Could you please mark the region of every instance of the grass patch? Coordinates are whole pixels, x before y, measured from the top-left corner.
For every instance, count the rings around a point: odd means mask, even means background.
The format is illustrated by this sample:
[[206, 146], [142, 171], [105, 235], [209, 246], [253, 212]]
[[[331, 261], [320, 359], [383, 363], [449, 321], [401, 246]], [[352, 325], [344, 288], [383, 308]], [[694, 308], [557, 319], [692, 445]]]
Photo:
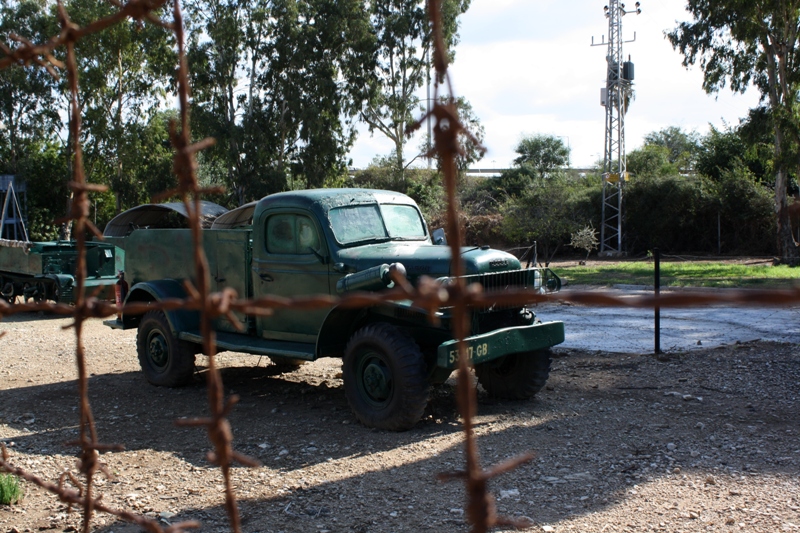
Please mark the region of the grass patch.
[[[776, 266], [760, 264], [754, 265], [698, 261], [692, 262], [661, 262], [661, 287], [685, 287], [752, 288], [791, 288], [797, 286], [800, 279], [800, 269], [782, 265]], [[652, 261], [633, 261], [629, 262], [602, 263], [585, 266], [567, 266], [554, 268], [556, 273], [573, 285], [600, 285], [609, 286], [619, 284], [641, 285], [652, 286], [654, 282], [654, 265]]]
[[0, 504], [7, 505], [18, 503], [22, 497], [22, 489], [18, 478], [10, 474], [0, 474]]

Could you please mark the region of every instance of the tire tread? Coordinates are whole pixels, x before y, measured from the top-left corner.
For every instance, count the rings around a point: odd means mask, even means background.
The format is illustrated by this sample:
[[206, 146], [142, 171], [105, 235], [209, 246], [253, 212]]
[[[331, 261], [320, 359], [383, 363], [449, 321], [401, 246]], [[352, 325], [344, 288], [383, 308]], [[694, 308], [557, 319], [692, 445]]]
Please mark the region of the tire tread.
[[[405, 335], [392, 325], [385, 323], [374, 323], [361, 328], [351, 338], [346, 347], [344, 361], [345, 389], [349, 404], [359, 422], [366, 426], [395, 431], [402, 431], [410, 429], [421, 419], [428, 401], [429, 386], [425, 369], [425, 363], [418, 345], [413, 339]], [[387, 353], [396, 354], [393, 360], [396, 401], [393, 401], [388, 414], [370, 412], [369, 407], [363, 406], [358, 394], [358, 389], [353, 375], [348, 375], [348, 367], [354, 364], [355, 351], [363, 344], [371, 345]]]
[[[166, 317], [162, 311], [154, 310], [146, 313], [142, 316], [137, 335], [137, 352], [140, 365], [148, 382], [157, 386], [176, 387], [186, 385], [192, 381], [195, 367], [195, 348], [192, 344], [177, 338], [173, 335]], [[171, 352], [170, 357], [170, 367], [164, 372], [160, 373], [153, 370], [148, 359], [146, 346], [147, 336], [146, 331], [151, 322], [162, 331], [166, 338]]]

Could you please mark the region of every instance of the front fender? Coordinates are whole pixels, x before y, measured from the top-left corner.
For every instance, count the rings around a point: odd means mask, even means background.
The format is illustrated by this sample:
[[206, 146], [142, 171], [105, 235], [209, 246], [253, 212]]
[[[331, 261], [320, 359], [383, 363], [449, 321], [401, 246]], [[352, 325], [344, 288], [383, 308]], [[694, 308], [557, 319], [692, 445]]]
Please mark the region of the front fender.
[[[147, 302], [154, 303], [172, 299], [184, 299], [188, 296], [181, 282], [173, 279], [164, 279], [137, 283], [130, 289], [125, 301], [126, 304]], [[174, 310], [165, 310], [164, 312], [172, 331], [176, 335], [183, 331], [199, 331], [200, 315], [199, 311], [179, 309]], [[132, 314], [124, 312], [122, 318], [123, 330], [137, 327], [143, 313]]]
[[368, 323], [379, 321], [395, 325], [402, 328], [429, 327], [428, 319], [425, 310], [413, 306], [411, 300], [396, 301], [387, 301], [368, 308], [352, 309], [337, 307], [333, 308], [326, 317], [319, 334], [316, 347], [317, 357], [332, 357], [341, 356], [348, 341], [353, 333]]

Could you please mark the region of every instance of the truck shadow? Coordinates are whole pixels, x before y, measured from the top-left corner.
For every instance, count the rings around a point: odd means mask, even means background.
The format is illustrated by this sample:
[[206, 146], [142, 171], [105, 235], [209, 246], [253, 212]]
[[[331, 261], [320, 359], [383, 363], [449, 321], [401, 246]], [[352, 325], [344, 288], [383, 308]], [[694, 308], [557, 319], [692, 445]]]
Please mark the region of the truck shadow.
[[[401, 442], [413, 442], [435, 433], [460, 431], [453, 394], [435, 390], [424, 420], [408, 433], [387, 433], [360, 426], [349, 409], [340, 378], [309, 382], [269, 365], [265, 366], [231, 367], [221, 369], [226, 395], [236, 394], [240, 399], [229, 418], [234, 432], [234, 446], [240, 452], [262, 459], [279, 452], [278, 446], [297, 447], [301, 441], [344, 432], [367, 436], [382, 435], [394, 437], [379, 439], [387, 450]], [[199, 367], [192, 384], [181, 388], [154, 387], [146, 382], [141, 372], [119, 372], [92, 376], [89, 380], [89, 398], [99, 437], [104, 444], [121, 444], [128, 450], [151, 450], [169, 452], [192, 464], [207, 465], [206, 454], [211, 448], [203, 428], [177, 426], [175, 422], [180, 419], [202, 418], [208, 415], [208, 398], [205, 380], [206, 367]], [[76, 448], [64, 445], [78, 438], [78, 414], [77, 380], [41, 385], [31, 385], [0, 391], [0, 423], [22, 434], [0, 438], [13, 451], [32, 455], [73, 454]], [[333, 446], [325, 458], [349, 456], [353, 453], [345, 446]]]
[[[770, 463], [768, 458], [754, 459], [751, 449], [726, 452], [710, 460], [715, 448], [711, 444], [680, 442], [680, 449], [669, 449], [667, 437], [654, 432], [647, 417], [633, 417], [618, 426], [616, 420], [606, 421], [604, 430], [579, 414], [553, 411], [549, 400], [541, 405], [527, 404], [526, 411], [512, 409], [513, 421], [500, 430], [484, 431], [478, 423], [478, 441], [485, 467], [532, 447], [538, 453], [534, 460], [491, 481], [489, 488], [497, 499], [498, 513], [509, 517], [533, 519], [538, 525], [555, 524], [619, 506], [638, 506], [638, 515], [648, 515], [651, 523], [641, 523], [641, 517], [628, 517], [626, 524], [637, 522], [635, 530], [657, 529], [658, 522], [692, 525], [689, 510], [700, 510], [695, 501], [709, 496], [718, 503], [700, 511], [703, 525], [726, 520], [719, 513], [731, 514], [730, 507], [744, 505], [749, 495], [741, 489], [740, 475], [783, 473], [794, 480], [800, 471], [797, 465]], [[309, 435], [279, 439], [281, 445], [262, 455], [264, 466], [254, 469], [236, 469], [243, 531], [254, 533], [273, 531], [296, 532], [320, 531], [395, 532], [439, 531], [458, 532], [468, 529], [462, 512], [466, 494], [462, 482], [439, 482], [436, 474], [462, 469], [464, 458], [457, 429], [436, 432], [427, 424], [403, 434], [391, 434], [353, 427], [330, 434], [309, 428]], [[153, 496], [145, 502], [153, 517], [174, 523], [185, 520], [200, 520], [204, 530], [227, 530], [227, 517], [224, 505], [195, 505], [190, 496], [168, 504]], [[642, 497], [649, 487], [663, 482], [687, 485], [684, 476], [715, 481], [689, 489], [672, 508], [663, 499]], [[115, 523], [97, 531], [123, 533], [139, 533], [134, 526]], [[429, 446], [432, 452], [408, 461], [408, 451]], [[591, 438], [589, 449], [578, 449], [576, 438]], [[178, 493], [187, 487], [166, 486], [166, 494]], [[210, 487], [199, 488], [207, 502]], [[593, 427], [593, 431], [580, 435], [580, 427]], [[282, 460], [275, 452], [289, 450]], [[313, 459], [314, 454], [326, 458], [323, 462]], [[333, 453], [336, 446], [346, 454]], [[317, 481], [323, 476], [334, 481]]]
[[[800, 469], [792, 453], [800, 420], [795, 401], [779, 392], [797, 381], [800, 367], [793, 358], [773, 354], [761, 355], [743, 350], [713, 353], [657, 363], [650, 357], [581, 353], [555, 359], [550, 385], [535, 401], [498, 403], [480, 394], [476, 430], [484, 465], [495, 464], [531, 448], [537, 458], [489, 483], [503, 515], [531, 517], [541, 524], [552, 524], [636, 500], [645, 513], [671, 523], [682, 520], [695, 502], [684, 493], [680, 507], [665, 508], [663, 499], [636, 496], [663, 481], [677, 483], [684, 475], [699, 476], [699, 485], [688, 490], [699, 499], [709, 494], [720, 502], [720, 513], [732, 505], [741, 507], [749, 495], [740, 488], [740, 476], [774, 475], [797, 479]], [[464, 459], [453, 393], [445, 388], [434, 392], [426, 417], [410, 432], [392, 433], [363, 428], [354, 421], [335, 373], [317, 374], [317, 381], [294, 381], [293, 374], [277, 374], [273, 367], [223, 368], [226, 390], [243, 398], [230, 417], [236, 449], [261, 461], [261, 468], [235, 468], [245, 531], [445, 531], [463, 531], [463, 484], [438, 482], [435, 474], [463, 469]], [[211, 529], [227, 527], [224, 505], [206, 505], [210, 495], [221, 503], [221, 492], [187, 473], [194, 467], [210, 468], [204, 454], [210, 449], [202, 429], [175, 427], [175, 418], [203, 416], [206, 411], [206, 390], [200, 376], [188, 388], [166, 389], [147, 386], [139, 373], [128, 372], [91, 377], [90, 389], [101, 441], [125, 443], [128, 449], [169, 453], [188, 465], [172, 467], [182, 475], [158, 477], [168, 498], [163, 500], [152, 487], [141, 493], [155, 517], [174, 522], [197, 518]], [[18, 431], [26, 427], [33, 433], [13, 440], [12, 454], [75, 453], [61, 445], [77, 436], [74, 381], [0, 391], [4, 423]], [[136, 482], [124, 473], [113, 489], [118, 499], [131, 492]], [[132, 527], [116, 524], [98, 530], [133, 533]], [[14, 419], [20, 409], [29, 409], [29, 418]]]

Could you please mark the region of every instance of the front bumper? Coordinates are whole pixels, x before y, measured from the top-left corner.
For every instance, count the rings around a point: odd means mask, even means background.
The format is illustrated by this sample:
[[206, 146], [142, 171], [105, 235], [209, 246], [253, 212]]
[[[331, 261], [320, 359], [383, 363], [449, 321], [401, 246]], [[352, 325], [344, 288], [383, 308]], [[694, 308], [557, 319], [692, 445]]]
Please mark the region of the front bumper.
[[[477, 364], [493, 360], [510, 354], [529, 352], [545, 349], [563, 342], [565, 338], [563, 322], [556, 321], [523, 326], [505, 328], [465, 338], [466, 349], [472, 363]], [[456, 340], [450, 340], [439, 345], [437, 352], [437, 367], [449, 369], [455, 369], [458, 365], [458, 345]]]

